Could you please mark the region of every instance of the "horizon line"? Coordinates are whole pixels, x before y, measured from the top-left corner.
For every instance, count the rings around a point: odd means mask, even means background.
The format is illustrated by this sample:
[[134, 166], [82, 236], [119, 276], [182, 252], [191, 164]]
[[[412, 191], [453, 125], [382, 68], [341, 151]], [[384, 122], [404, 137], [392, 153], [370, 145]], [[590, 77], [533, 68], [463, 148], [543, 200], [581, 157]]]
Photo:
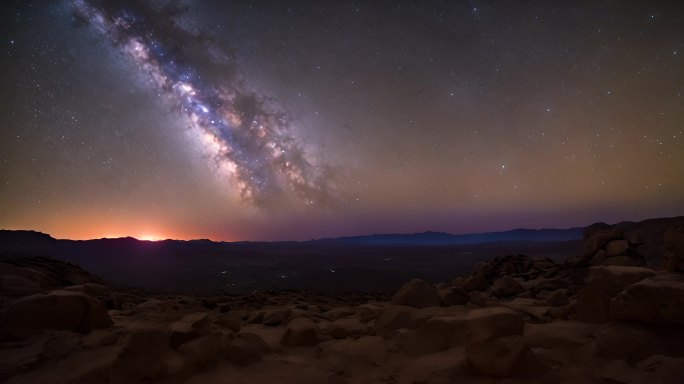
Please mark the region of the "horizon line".
[[137, 241], [153, 243], [167, 241], [207, 241], [219, 243], [301, 243], [317, 241], [332, 240], [355, 238], [381, 236], [406, 236], [426, 234], [430, 233], [454, 236], [480, 235], [510, 232], [520, 230], [540, 231], [545, 230], [569, 230], [586, 228], [588, 226], [573, 226], [564, 228], [544, 227], [540, 228], [520, 227], [502, 230], [478, 232], [472, 232], [454, 233], [443, 231], [428, 230], [417, 232], [407, 232], [403, 233], [397, 232], [378, 232], [367, 234], [361, 234], [312, 238], [304, 240], [217, 240], [210, 238], [189, 238], [185, 239], [179, 238], [160, 238], [156, 239], [146, 238], [140, 238], [133, 235], [108, 236], [78, 239], [72, 238], [58, 238], [49, 233], [33, 229], [12, 229], [0, 228], [0, 231], [23, 232], [31, 232], [46, 235], [55, 240], [80, 241], [132, 239]]
[[443, 231], [428, 230], [417, 232], [407, 232], [403, 233], [399, 232], [378, 232], [372, 233], [336, 236], [329, 236], [305, 239], [306, 240], [217, 240], [207, 237], [190, 238], [182, 239], [184, 238], [158, 237], [145, 239], [144, 235], [137, 237], [133, 235], [109, 236], [76, 239], [78, 238], [58, 238], [47, 232], [33, 229], [22, 229], [0, 228], [0, 231], [29, 232], [33, 232], [46, 235], [56, 240], [85, 241], [115, 239], [124, 239], [129, 238], [144, 242], [179, 241], [209, 241], [219, 243], [301, 243], [317, 241], [379, 236], [406, 236], [430, 233], [442, 234], [454, 236], [463, 236], [489, 234], [510, 232], [518, 230], [532, 230], [536, 231], [547, 230], [562, 230], [583, 229], [595, 224], [601, 223], [613, 226], [625, 223], [639, 223], [645, 221], [659, 219], [671, 219], [684, 217], [684, 215], [673, 215], [675, 216], [657, 217], [652, 217], [639, 220], [623, 220], [612, 224], [601, 221], [597, 221], [587, 225], [581, 226], [561, 227], [543, 227], [539, 228], [529, 227], [518, 227], [501, 230], [478, 232], [466, 232], [454, 233]]

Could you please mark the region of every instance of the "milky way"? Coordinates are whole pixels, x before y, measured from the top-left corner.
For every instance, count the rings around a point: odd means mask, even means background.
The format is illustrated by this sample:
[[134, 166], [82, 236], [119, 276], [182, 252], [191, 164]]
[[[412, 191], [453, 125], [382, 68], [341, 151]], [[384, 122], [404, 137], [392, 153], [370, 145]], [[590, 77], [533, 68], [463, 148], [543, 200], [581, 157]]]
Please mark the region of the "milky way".
[[236, 240], [287, 240], [373, 233], [439, 231], [456, 233], [504, 230], [519, 227], [568, 227], [684, 214], [684, 11], [679, 1], [610, 2], [550, 0], [542, 2], [479, 0], [456, 2], [411, 0], [340, 2], [201, 0], [24, 0], [0, 2], [0, 72], [3, 76], [0, 99], [0, 228], [39, 230], [60, 237], [136, 236]]
[[[246, 88], [230, 58], [207, 38], [199, 34], [195, 35], [174, 22], [174, 13], [182, 13], [184, 9], [171, 7], [157, 9], [121, 2], [91, 2], [76, 0], [72, 2], [77, 16], [91, 25], [114, 44], [126, 57], [134, 62], [146, 76], [149, 83], [163, 92], [187, 121], [188, 125], [199, 133], [204, 146], [213, 153], [212, 158], [239, 191], [242, 200], [258, 206], [272, 206], [291, 195], [302, 205], [331, 206], [335, 201], [335, 176], [331, 167], [313, 162], [305, 149], [305, 144], [293, 136], [289, 117], [265, 98]], [[203, 71], [207, 62], [221, 69], [221, 75], [217, 76], [211, 71]]]

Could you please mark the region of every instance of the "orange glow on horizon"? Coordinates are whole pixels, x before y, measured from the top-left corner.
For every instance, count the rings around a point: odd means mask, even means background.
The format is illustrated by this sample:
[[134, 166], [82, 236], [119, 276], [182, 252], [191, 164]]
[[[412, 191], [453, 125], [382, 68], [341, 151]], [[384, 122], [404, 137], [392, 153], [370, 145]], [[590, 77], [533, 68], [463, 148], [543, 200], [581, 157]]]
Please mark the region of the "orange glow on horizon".
[[159, 241], [168, 239], [179, 240], [210, 239], [216, 241], [236, 241], [233, 237], [204, 231], [203, 228], [187, 229], [178, 228], [164, 219], [164, 226], [158, 225], [159, 223], [129, 215], [104, 215], [100, 212], [94, 213], [84, 213], [68, 215], [68, 220], [65, 216], [53, 218], [40, 226], [32, 225], [33, 220], [27, 220], [16, 225], [6, 226], [2, 229], [19, 230], [35, 230], [49, 235], [57, 239], [86, 240], [108, 238], [112, 239], [117, 238], [132, 237], [144, 241]]
[[165, 238], [167, 237], [157, 235], [149, 234], [142, 234], [144, 235], [135, 236], [138, 240], [149, 241], [159, 241], [167, 239]]

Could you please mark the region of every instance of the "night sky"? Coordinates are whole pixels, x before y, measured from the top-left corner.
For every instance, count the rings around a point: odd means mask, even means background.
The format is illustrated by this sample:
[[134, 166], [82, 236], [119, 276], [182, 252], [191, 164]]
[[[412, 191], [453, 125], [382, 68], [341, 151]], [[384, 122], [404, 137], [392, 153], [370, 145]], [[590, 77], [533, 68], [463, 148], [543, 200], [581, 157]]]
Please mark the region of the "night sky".
[[462, 233], [526, 227], [565, 227], [684, 214], [684, 7], [677, 2], [557, 1], [366, 2], [236, 1], [125, 1], [3, 1], [0, 109], [0, 228], [41, 230], [59, 238], [134, 237], [231, 240], [292, 240], [358, 234], [435, 230]]

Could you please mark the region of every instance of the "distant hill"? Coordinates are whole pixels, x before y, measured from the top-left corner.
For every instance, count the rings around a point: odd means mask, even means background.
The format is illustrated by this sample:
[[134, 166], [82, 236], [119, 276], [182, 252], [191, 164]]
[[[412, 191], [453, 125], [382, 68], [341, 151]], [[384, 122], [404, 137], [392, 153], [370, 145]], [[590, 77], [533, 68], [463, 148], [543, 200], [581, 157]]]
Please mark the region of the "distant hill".
[[[407, 280], [416, 276], [435, 281], [468, 271], [477, 262], [501, 255], [520, 253], [535, 256], [560, 259], [576, 254], [581, 247], [581, 229], [566, 230], [518, 230], [496, 233], [460, 235], [432, 232], [408, 235], [378, 235], [297, 242], [215, 242], [203, 239], [186, 241], [180, 240], [142, 241], [129, 237], [109, 239], [77, 240], [55, 239], [41, 232], [0, 230], [0, 255], [25, 257], [48, 256], [79, 265], [86, 270], [111, 282], [122, 285], [186, 291], [193, 290], [223, 289], [233, 292], [249, 292], [262, 289], [303, 288], [307, 289], [381, 291], [394, 289]], [[383, 279], [376, 279], [378, 271], [383, 271]]]
[[256, 242], [246, 241], [232, 242], [212, 241], [207, 239], [189, 240], [176, 240], [168, 239], [154, 242], [136, 239], [132, 237], [94, 239], [90, 240], [58, 240], [45, 233], [34, 231], [10, 230], [0, 230], [0, 250], [15, 253], [28, 253], [33, 254], [52, 250], [60, 243], [72, 242], [76, 243], [112, 247], [123, 247], [136, 246], [144, 243], [183, 247], [194, 246], [206, 246], [232, 244], [322, 244], [326, 243], [370, 245], [376, 244], [383, 245], [420, 245], [425, 246], [434, 245], [477, 244], [497, 242], [545, 242], [577, 240], [582, 238], [584, 227], [575, 227], [566, 229], [515, 229], [506, 231], [464, 234], [453, 234], [442, 232], [428, 231], [420, 233], [404, 234], [378, 234], [331, 238], [316, 239], [300, 242], [293, 241], [283, 242]]
[[0, 252], [12, 254], [25, 255], [54, 256], [57, 246], [58, 241], [49, 235], [38, 231], [12, 230], [0, 230]]
[[431, 245], [476, 244], [499, 242], [516, 242], [520, 241], [543, 242], [576, 240], [582, 238], [583, 226], [565, 229], [516, 229], [507, 231], [464, 234], [454, 234], [430, 231], [421, 233], [407, 234], [380, 234], [312, 240], [311, 242], [326, 243], [336, 243], [376, 245], [419, 245], [424, 246]]
[[[416, 277], [431, 281], [445, 281], [459, 275], [469, 273], [475, 263], [505, 255], [522, 254], [561, 261], [581, 253], [584, 228], [563, 229], [516, 229], [508, 231], [470, 234], [454, 234], [435, 232], [408, 234], [383, 234], [311, 240], [302, 242], [216, 242], [206, 240], [181, 240], [141, 241], [130, 237], [113, 239], [75, 240], [58, 240], [41, 232], [0, 230], [0, 257], [37, 257], [48, 256], [78, 265], [87, 271], [115, 284], [179, 292], [197, 291], [248, 292], [273, 289], [309, 289], [335, 291], [385, 292], [398, 289], [406, 281]], [[637, 249], [653, 265], [659, 265], [664, 251], [661, 238], [666, 228], [684, 224], [684, 216], [614, 224], [625, 231], [636, 231], [643, 242]], [[598, 223], [589, 227], [597, 229], [613, 226]]]

